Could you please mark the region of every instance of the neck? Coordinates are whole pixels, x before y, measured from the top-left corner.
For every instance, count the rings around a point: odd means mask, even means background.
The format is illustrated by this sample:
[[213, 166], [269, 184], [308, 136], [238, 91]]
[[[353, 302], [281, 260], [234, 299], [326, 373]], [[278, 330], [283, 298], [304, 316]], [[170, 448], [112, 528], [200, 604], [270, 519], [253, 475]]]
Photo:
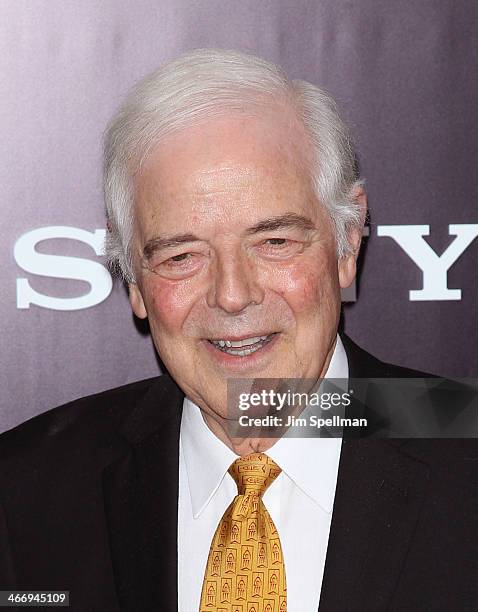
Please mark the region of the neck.
[[[229, 435], [228, 420], [216, 413], [212, 414], [200, 408], [205, 422], [209, 428], [218, 438], [238, 455], [243, 456], [253, 453], [260, 453], [265, 452], [273, 446], [280, 438], [280, 436], [269, 438], [258, 438], [254, 437], [234, 438]], [[336, 346], [336, 338], [327, 354], [318, 379], [325, 377]], [[285, 429], [281, 430], [285, 433]]]
[[218, 438], [238, 455], [243, 456], [253, 453], [258, 453], [265, 452], [277, 442], [278, 438], [233, 438], [228, 435], [227, 430], [227, 422], [223, 418], [223, 424], [209, 414], [201, 411], [204, 419], [208, 427]]

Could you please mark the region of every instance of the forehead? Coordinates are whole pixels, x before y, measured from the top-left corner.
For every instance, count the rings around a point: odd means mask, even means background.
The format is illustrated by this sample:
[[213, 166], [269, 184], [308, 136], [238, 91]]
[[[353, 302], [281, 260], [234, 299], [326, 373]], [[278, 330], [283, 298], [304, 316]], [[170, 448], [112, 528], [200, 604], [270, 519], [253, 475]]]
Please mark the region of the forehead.
[[286, 208], [305, 211], [313, 197], [309, 175], [311, 149], [303, 127], [291, 111], [272, 109], [266, 110], [259, 116], [237, 115], [205, 121], [172, 134], [153, 150], [136, 179], [136, 214], [151, 220], [158, 218], [165, 224], [178, 219], [179, 212], [186, 217], [192, 215], [199, 221], [207, 218], [213, 211], [216, 218], [229, 216], [240, 211], [252, 221], [256, 220], [263, 214], [278, 214]]

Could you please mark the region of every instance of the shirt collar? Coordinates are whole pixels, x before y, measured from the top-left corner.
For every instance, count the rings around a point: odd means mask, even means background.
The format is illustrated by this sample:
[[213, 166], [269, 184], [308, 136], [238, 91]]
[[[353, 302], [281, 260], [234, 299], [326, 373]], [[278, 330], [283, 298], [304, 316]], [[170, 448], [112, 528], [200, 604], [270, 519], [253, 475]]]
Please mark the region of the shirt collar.
[[218, 489], [229, 467], [238, 456], [210, 430], [203, 418], [200, 408], [186, 396], [184, 400], [180, 434], [180, 442], [185, 463], [194, 519], [197, 518], [208, 504]]
[[[285, 436], [281, 438], [266, 452], [281, 468], [284, 473], [307, 495], [327, 512], [331, 512], [333, 507], [338, 469], [342, 440], [338, 438], [298, 438]], [[349, 374], [347, 358], [344, 347], [339, 335], [337, 335], [336, 346], [324, 378], [348, 379]]]
[[[198, 406], [185, 396], [183, 407], [180, 436], [180, 442], [185, 463], [194, 519], [198, 517], [213, 497], [232, 463], [238, 456], [209, 429]], [[281, 467], [284, 473], [306, 494], [326, 511], [331, 512], [333, 505], [341, 443], [340, 438], [280, 438], [266, 453]], [[336, 344], [325, 378], [336, 378], [347, 379], [349, 374], [346, 353], [338, 334]]]

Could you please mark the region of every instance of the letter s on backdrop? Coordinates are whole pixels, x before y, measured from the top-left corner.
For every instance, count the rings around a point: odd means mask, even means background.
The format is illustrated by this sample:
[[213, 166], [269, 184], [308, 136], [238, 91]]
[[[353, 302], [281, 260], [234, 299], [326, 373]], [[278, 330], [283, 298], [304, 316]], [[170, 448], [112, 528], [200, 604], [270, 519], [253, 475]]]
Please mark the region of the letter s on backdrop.
[[35, 291], [26, 278], [17, 278], [17, 309], [28, 309], [32, 304], [46, 308], [66, 311], [83, 309], [96, 305], [103, 301], [109, 296], [113, 285], [111, 276], [107, 270], [102, 264], [79, 257], [71, 257], [39, 253], [35, 249], [36, 244], [45, 240], [57, 238], [77, 240], [88, 244], [98, 256], [102, 255], [106, 230], [100, 229], [91, 232], [73, 227], [63, 226], [51, 226], [34, 229], [24, 234], [16, 241], [14, 248], [14, 257], [18, 265], [27, 272], [42, 276], [86, 281], [91, 287], [90, 292], [78, 297], [62, 298], [49, 296]]

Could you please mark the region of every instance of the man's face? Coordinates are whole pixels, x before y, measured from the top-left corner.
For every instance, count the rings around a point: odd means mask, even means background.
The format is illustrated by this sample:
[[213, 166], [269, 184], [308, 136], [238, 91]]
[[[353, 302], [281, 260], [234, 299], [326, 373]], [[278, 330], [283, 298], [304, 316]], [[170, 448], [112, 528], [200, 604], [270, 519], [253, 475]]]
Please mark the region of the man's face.
[[326, 212], [314, 196], [307, 173], [308, 144], [296, 119], [288, 115], [271, 112], [259, 119], [233, 117], [213, 120], [170, 136], [151, 154], [136, 181], [134, 256], [137, 284], [130, 285], [130, 297], [135, 315], [148, 318], [155, 344], [165, 366], [185, 393], [209, 414], [225, 416], [226, 379], [231, 378], [317, 378], [325, 373], [334, 348], [340, 308], [340, 287], [349, 285], [355, 275], [355, 260], [352, 256], [338, 261], [331, 222]]

